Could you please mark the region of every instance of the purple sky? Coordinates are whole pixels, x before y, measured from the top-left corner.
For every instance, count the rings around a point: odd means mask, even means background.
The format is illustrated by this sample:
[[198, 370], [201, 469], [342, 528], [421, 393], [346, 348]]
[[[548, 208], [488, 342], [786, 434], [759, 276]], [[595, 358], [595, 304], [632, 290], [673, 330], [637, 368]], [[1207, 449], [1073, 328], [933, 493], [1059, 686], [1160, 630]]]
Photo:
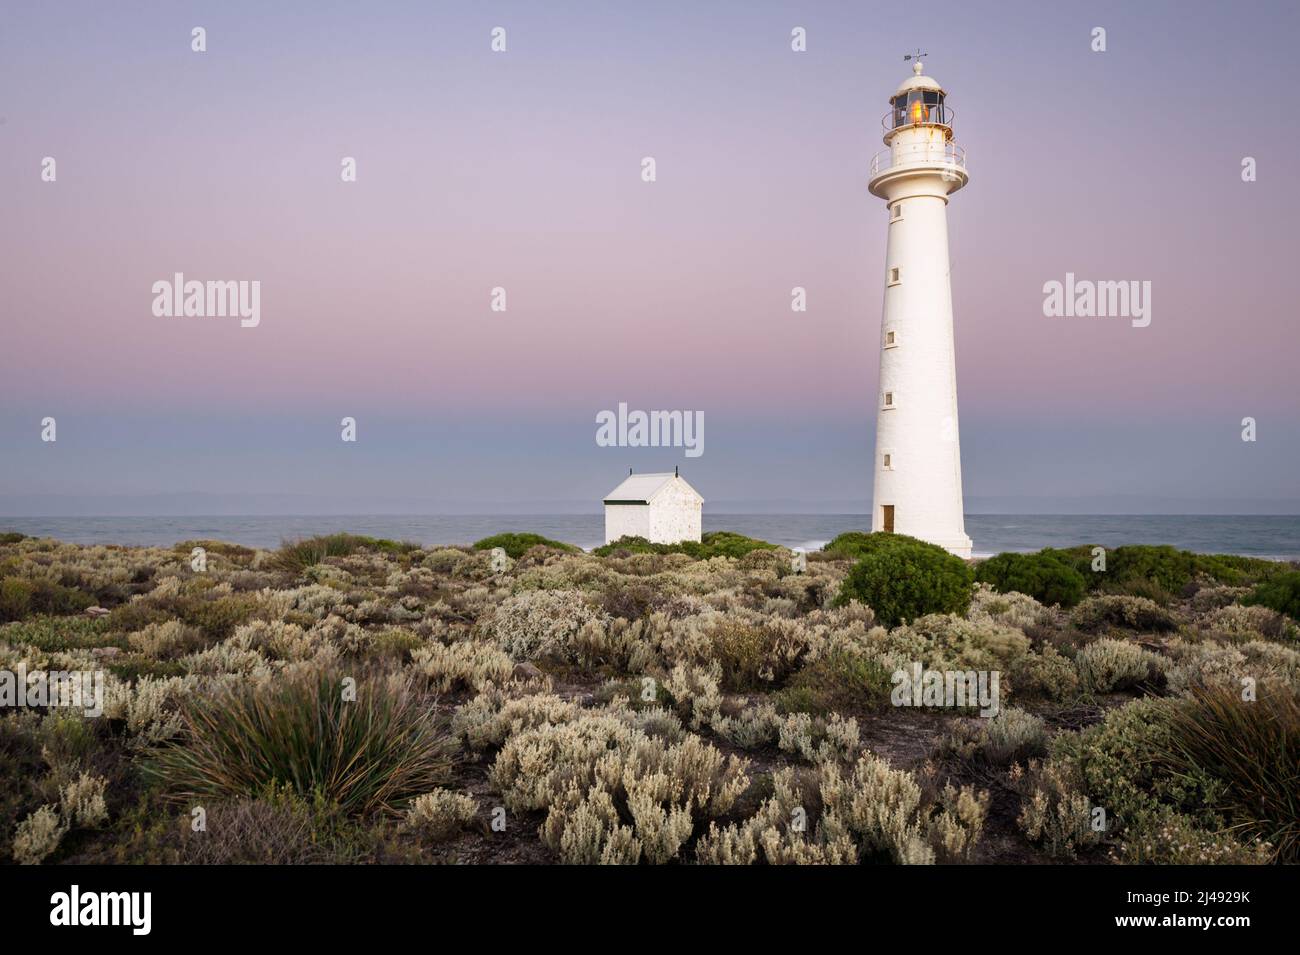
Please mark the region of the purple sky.
[[[268, 495], [313, 495], [364, 512], [396, 501], [425, 510], [597, 501], [627, 471], [682, 467], [708, 500], [840, 510], [869, 502], [886, 214], [865, 185], [888, 95], [908, 71], [900, 55], [920, 43], [949, 95], [972, 181], [949, 205], [964, 473], [970, 508], [1053, 510], [1084, 498], [1100, 509], [1299, 509], [1300, 406], [1294, 297], [1300, 125], [1295, 120], [1297, 9], [1285, 3], [932, 3], [891, 23], [864, 3], [466, 4], [304, 4], [274, 12], [261, 3], [10, 4], [0, 25], [0, 513], [54, 513], [121, 496], [201, 493], [254, 501]], [[595, 414], [618, 405], [705, 412], [705, 454], [595, 446]], [[1044, 318], [1042, 285], [1069, 272], [1090, 279], [1151, 281], [1153, 321]], [[151, 285], [179, 271], [194, 279], [259, 279], [262, 322], [153, 316]], [[338, 440], [343, 415], [359, 419], [357, 444]], [[791, 287], [807, 287], [809, 311], [790, 312]], [[358, 182], [340, 182], [341, 157], [357, 157]], [[57, 417], [58, 443], [39, 441], [43, 416]], [[190, 52], [191, 27], [207, 28], [208, 52]], [[508, 53], [490, 52], [492, 27], [507, 28]], [[790, 52], [793, 26], [808, 29], [808, 52]], [[507, 288], [508, 312], [488, 309], [493, 286]], [[658, 182], [640, 181], [641, 157], [656, 157]], [[1258, 159], [1258, 182], [1241, 182], [1242, 157]], [[1244, 416], [1258, 419], [1258, 442], [1239, 440]], [[41, 182], [42, 157], [56, 157], [58, 182]], [[1107, 28], [1107, 53], [1089, 49], [1094, 26]]]

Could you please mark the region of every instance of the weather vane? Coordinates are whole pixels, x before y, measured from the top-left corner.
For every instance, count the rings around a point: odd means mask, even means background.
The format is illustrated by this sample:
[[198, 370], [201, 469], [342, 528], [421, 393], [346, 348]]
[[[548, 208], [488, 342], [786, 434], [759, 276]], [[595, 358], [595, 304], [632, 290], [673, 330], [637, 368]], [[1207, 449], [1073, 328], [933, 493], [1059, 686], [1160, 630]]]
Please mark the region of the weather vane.
[[924, 57], [928, 56], [928, 53], [923, 52], [918, 48], [916, 52], [914, 53], [905, 54], [904, 61], [909, 61], [914, 59], [919, 60]]

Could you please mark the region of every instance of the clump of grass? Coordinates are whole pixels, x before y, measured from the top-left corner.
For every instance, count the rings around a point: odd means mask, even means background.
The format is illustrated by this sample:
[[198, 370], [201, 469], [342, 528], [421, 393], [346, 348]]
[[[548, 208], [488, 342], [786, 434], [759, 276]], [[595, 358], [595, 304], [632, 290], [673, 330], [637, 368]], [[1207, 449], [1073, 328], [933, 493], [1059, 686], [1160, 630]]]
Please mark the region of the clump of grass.
[[1233, 831], [1272, 844], [1277, 862], [1300, 863], [1300, 700], [1292, 693], [1269, 693], [1251, 701], [1242, 700], [1239, 692], [1230, 688], [1193, 689], [1191, 703], [1173, 710], [1164, 761], [1176, 773], [1203, 771], [1223, 783], [1220, 808], [1228, 817]]
[[509, 557], [516, 560], [520, 558], [532, 547], [542, 546], [576, 554], [580, 549], [573, 545], [553, 540], [532, 532], [506, 532], [484, 538], [472, 544], [475, 550], [488, 550], [499, 547], [503, 549]]
[[335, 533], [284, 543], [267, 564], [274, 569], [300, 574], [329, 557], [346, 557], [364, 550], [371, 550], [398, 555], [419, 549], [418, 544], [344, 533]]
[[287, 676], [265, 684], [244, 684], [196, 703], [184, 711], [184, 737], [145, 766], [146, 775], [162, 784], [173, 799], [255, 797], [271, 787], [284, 787], [304, 797], [322, 800], [351, 815], [401, 811], [408, 800], [446, 783], [450, 776], [454, 746], [439, 719], [406, 679], [368, 673], [357, 678], [353, 695], [340, 672], [325, 669]]

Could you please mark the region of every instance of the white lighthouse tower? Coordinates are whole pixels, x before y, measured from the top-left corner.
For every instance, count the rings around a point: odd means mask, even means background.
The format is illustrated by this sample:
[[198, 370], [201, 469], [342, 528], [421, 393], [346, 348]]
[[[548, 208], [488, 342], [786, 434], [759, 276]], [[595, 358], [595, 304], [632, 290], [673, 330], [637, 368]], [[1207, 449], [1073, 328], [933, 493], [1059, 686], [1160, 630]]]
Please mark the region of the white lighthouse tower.
[[952, 115], [940, 84], [925, 74], [918, 54], [911, 76], [896, 89], [884, 120], [886, 149], [872, 159], [869, 191], [888, 203], [888, 228], [874, 471], [872, 530], [906, 534], [937, 544], [962, 557], [970, 557], [972, 543], [964, 528], [946, 208], [949, 196], [968, 182], [964, 152], [953, 140]]

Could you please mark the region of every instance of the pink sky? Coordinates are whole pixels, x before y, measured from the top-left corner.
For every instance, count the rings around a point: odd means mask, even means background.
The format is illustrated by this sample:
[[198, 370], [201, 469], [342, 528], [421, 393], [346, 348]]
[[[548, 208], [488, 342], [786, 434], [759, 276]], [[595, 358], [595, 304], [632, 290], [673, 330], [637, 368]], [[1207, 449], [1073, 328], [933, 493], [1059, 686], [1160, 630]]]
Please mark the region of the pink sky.
[[[536, 416], [585, 434], [596, 411], [617, 405], [703, 409], [717, 421], [712, 447], [725, 454], [728, 423], [804, 417], [811, 429], [862, 425], [850, 438], [869, 450], [884, 260], [885, 210], [864, 186], [887, 96], [906, 72], [900, 53], [920, 40], [931, 53], [929, 70], [947, 86], [973, 177], [949, 207], [962, 419], [1031, 431], [1048, 422], [1168, 421], [1228, 434], [1245, 414], [1273, 422], [1274, 437], [1299, 411], [1293, 302], [1296, 124], [1259, 122], [1295, 85], [1293, 8], [1259, 4], [1261, 17], [1186, 5], [1089, 5], [1079, 11], [935, 4], [924, 29], [882, 31], [859, 4], [670, 7], [629, 16], [592, 3], [431, 13], [415, 3], [371, 17], [348, 5], [269, 17], [254, 5], [10, 11], [0, 35], [2, 182], [0, 402], [11, 414], [163, 414], [196, 422], [238, 415], [370, 414], [472, 424], [477, 416]], [[262, 325], [242, 330], [236, 320], [154, 318], [150, 285], [179, 271], [194, 279], [260, 279]], [[1152, 281], [1153, 322], [1044, 318], [1042, 285], [1071, 271], [1081, 278]], [[487, 30], [501, 22], [510, 30], [510, 52], [491, 54]], [[1092, 54], [1087, 37], [1094, 20], [1108, 25], [1110, 50]], [[207, 25], [209, 52], [189, 52], [189, 27]], [[808, 27], [809, 53], [789, 52], [791, 25]], [[341, 157], [357, 157], [359, 182], [340, 183]], [[808, 288], [809, 312], [790, 312], [790, 289]], [[509, 312], [488, 310], [492, 287], [507, 288]], [[1241, 182], [1240, 159], [1258, 158], [1259, 182]], [[58, 182], [40, 182], [40, 159], [57, 157]], [[640, 182], [640, 159], [657, 158], [658, 182]], [[4, 426], [13, 454], [22, 453], [22, 425]], [[967, 477], [997, 487], [996, 473]]]

